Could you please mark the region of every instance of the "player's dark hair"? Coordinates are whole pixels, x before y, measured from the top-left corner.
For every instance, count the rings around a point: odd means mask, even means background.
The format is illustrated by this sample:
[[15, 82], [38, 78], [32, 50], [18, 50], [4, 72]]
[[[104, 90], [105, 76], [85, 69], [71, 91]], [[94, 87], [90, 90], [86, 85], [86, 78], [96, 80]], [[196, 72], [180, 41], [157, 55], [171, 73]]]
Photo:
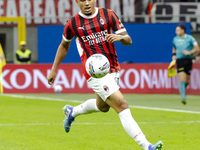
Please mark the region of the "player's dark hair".
[[180, 27], [183, 31], [184, 29], [184, 32], [186, 32], [186, 28], [185, 25], [181, 24], [176, 27]]

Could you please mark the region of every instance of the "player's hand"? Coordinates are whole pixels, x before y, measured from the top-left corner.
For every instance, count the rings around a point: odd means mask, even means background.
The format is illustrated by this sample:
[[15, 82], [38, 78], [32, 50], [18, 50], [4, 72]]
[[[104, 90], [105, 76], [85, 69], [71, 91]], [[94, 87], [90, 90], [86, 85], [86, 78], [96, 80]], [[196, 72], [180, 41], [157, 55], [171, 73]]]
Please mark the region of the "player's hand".
[[172, 57], [172, 60], [176, 60], [177, 58], [174, 54]]
[[106, 37], [109, 43], [112, 43], [116, 41], [121, 41], [123, 39], [122, 35], [112, 34], [106, 34]]
[[184, 50], [183, 53], [185, 55], [191, 55], [191, 52], [186, 50]]
[[56, 71], [52, 70], [51, 70], [47, 77], [48, 83], [48, 84], [53, 85], [54, 81], [56, 77]]

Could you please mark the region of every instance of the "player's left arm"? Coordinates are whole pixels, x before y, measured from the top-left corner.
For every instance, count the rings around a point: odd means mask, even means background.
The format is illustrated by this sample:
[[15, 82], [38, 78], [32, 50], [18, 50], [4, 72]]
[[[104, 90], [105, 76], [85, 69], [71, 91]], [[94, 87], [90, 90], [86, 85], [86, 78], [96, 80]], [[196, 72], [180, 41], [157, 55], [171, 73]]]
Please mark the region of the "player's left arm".
[[132, 44], [132, 40], [130, 36], [128, 35], [127, 31], [124, 31], [124, 32], [117, 34], [106, 34], [106, 38], [108, 39], [108, 42], [112, 43], [118, 41], [119, 41], [124, 45], [131, 45]]
[[106, 34], [106, 39], [107, 37], [108, 42], [112, 43], [118, 41], [119, 41], [124, 45], [130, 45], [132, 44], [132, 40], [128, 33], [127, 32], [123, 24], [118, 17], [113, 11], [109, 10], [109, 22], [112, 29], [115, 33], [116, 34]]
[[200, 49], [199, 51], [199, 45], [198, 44], [194, 46], [194, 48], [190, 51], [191, 55], [199, 53]]
[[200, 49], [199, 50], [199, 45], [198, 44], [194, 38], [192, 38], [193, 48], [191, 51], [184, 50], [183, 53], [185, 55], [194, 55], [198, 53], [199, 53]]

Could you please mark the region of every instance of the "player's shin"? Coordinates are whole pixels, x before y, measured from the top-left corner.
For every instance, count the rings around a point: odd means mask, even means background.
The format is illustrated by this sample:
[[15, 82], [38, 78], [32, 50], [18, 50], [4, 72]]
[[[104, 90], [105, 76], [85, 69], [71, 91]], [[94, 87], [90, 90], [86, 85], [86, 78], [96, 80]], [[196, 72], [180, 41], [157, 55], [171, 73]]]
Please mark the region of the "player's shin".
[[145, 137], [145, 136], [136, 122], [133, 118], [131, 114], [130, 109], [126, 109], [124, 110], [118, 114], [120, 118], [122, 125], [127, 133], [141, 146], [144, 150], [148, 150], [148, 147], [150, 143], [149, 143]]
[[189, 84], [188, 82], [185, 82], [185, 87], [186, 89]]
[[186, 86], [185, 88], [185, 82], [179, 82], [179, 91], [181, 95], [183, 101], [184, 100], [186, 99], [185, 90]]
[[77, 116], [81, 114], [86, 114], [94, 112], [98, 112], [99, 110], [97, 107], [96, 103], [96, 99], [89, 99], [83, 103], [79, 105], [74, 107], [73, 110], [72, 116], [75, 118]]

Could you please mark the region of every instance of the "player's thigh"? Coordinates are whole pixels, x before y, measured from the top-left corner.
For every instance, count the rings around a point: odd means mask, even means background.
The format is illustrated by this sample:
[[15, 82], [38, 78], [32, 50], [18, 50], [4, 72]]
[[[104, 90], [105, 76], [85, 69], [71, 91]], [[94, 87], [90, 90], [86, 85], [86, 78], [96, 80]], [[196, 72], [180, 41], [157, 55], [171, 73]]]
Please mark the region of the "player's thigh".
[[183, 71], [182, 71], [178, 73], [180, 83], [181, 82], [186, 82], [187, 80], [187, 74]]
[[96, 96], [96, 100], [98, 100], [96, 102], [97, 106], [100, 111], [105, 112], [109, 111], [110, 107], [105, 101], [104, 103], [104, 100], [96, 93], [95, 92]]
[[[187, 82], [187, 75], [190, 75], [191, 74], [192, 66], [192, 59], [188, 59], [187, 58], [183, 59], [177, 59], [177, 66], [178, 74], [180, 74], [180, 75], [179, 77], [180, 81], [185, 82]], [[182, 73], [183, 72], [185, 73]]]
[[186, 83], [189, 83], [190, 81], [190, 75], [186, 75]]
[[108, 97], [112, 94], [119, 89], [119, 85], [116, 82], [112, 74], [107, 74], [107, 75], [101, 78], [91, 78], [87, 81], [89, 86], [93, 89], [95, 93], [97, 93], [100, 98], [105, 102]]
[[124, 110], [128, 108], [128, 104], [126, 100], [122, 94], [118, 89], [116, 92], [115, 92], [107, 98], [106, 103], [110, 106], [118, 113], [119, 113]]

